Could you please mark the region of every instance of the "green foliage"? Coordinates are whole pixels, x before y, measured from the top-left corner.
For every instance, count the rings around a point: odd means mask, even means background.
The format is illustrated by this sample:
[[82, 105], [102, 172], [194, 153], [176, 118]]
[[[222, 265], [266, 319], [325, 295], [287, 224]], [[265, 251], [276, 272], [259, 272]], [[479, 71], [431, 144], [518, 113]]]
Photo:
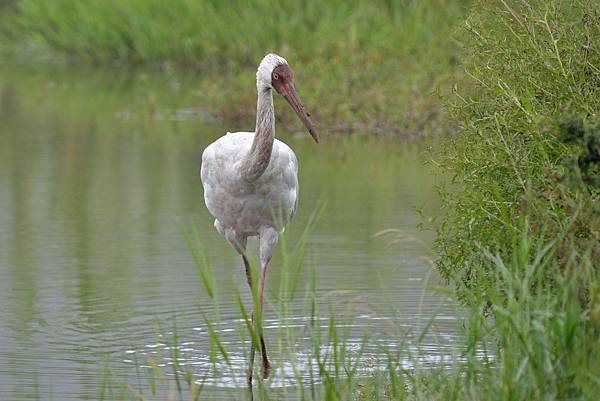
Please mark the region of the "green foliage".
[[[0, 0], [0, 38], [4, 38], [9, 39], [15, 27], [13, 22], [16, 15], [17, 5], [17, 0]], [[0, 50], [3, 50], [4, 45], [3, 40], [0, 40]]]
[[211, 0], [191, 1], [129, 0], [125, 1], [59, 0], [51, 2], [35, 0], [20, 0], [19, 7], [21, 11], [20, 24], [57, 50], [99, 61], [123, 59], [135, 62], [168, 61], [191, 65], [197, 64], [222, 66], [232, 63], [246, 63], [254, 67], [257, 59], [270, 49], [286, 49], [285, 54], [305, 60], [314, 57], [353, 57], [358, 53], [372, 53], [380, 58], [387, 56], [383, 51], [390, 50], [406, 54], [419, 52], [419, 46], [434, 41], [441, 32], [427, 29], [440, 23], [447, 27], [447, 17], [457, 17], [457, 2], [443, 11], [435, 12], [431, 9], [446, 3], [436, 0], [424, 2], [379, 0], [369, 3], [358, 1], [289, 1], [277, 2], [256, 0], [249, 4], [243, 1], [224, 2]]
[[220, 116], [229, 120], [253, 115], [255, 106], [254, 76], [256, 65], [266, 52], [275, 51], [286, 57], [298, 75], [299, 91], [307, 105], [319, 104], [309, 109], [328, 131], [370, 131], [379, 134], [401, 133], [407, 136], [438, 135], [444, 128], [440, 104], [432, 93], [449, 74], [456, 62], [456, 45], [451, 39], [456, 23], [463, 18], [467, 0], [401, 0], [349, 1], [335, 0], [281, 1], [255, 0], [249, 3], [244, 1], [138, 0], [79, 0], [18, 0], [18, 15], [10, 18], [12, 31], [20, 32], [20, 40], [10, 40], [30, 52], [37, 48], [43, 55], [48, 49], [54, 55], [100, 63], [138, 64], [182, 67], [203, 72], [197, 77], [202, 84], [199, 90]]
[[[461, 292], [468, 302], [459, 324], [466, 342], [461, 354], [453, 356], [453, 369], [433, 368], [409, 370], [395, 369], [388, 380], [379, 375], [369, 380], [360, 392], [360, 401], [397, 399], [426, 400], [577, 400], [594, 400], [600, 392], [600, 361], [596, 356], [600, 349], [598, 338], [600, 334], [600, 279], [589, 259], [571, 257], [565, 266], [572, 274], [564, 275], [556, 266], [554, 241], [548, 238], [535, 240], [528, 233], [530, 226], [521, 220], [521, 234], [512, 237], [513, 245], [504, 250], [504, 257], [486, 252], [484, 256], [494, 268], [485, 283], [481, 284], [482, 292], [465, 287]], [[579, 300], [580, 282], [586, 282], [590, 303], [584, 307]], [[401, 387], [394, 386], [394, 382], [407, 383]], [[548, 271], [552, 271], [552, 280], [547, 279]]]
[[[485, 257], [484, 250], [505, 254], [518, 230], [520, 216], [527, 215], [530, 222], [529, 229], [534, 237], [546, 236], [555, 240], [556, 269], [565, 269], [570, 258], [578, 259], [591, 251], [596, 261], [599, 239], [598, 220], [593, 211], [593, 205], [599, 202], [598, 192], [578, 183], [578, 177], [590, 183], [596, 179], [597, 133], [593, 127], [599, 122], [600, 97], [600, 7], [596, 1], [578, 0], [572, 2], [532, 0], [528, 1], [478, 2], [467, 20], [464, 38], [466, 80], [459, 85], [448, 107], [459, 128], [457, 136], [447, 142], [440, 162], [453, 178], [454, 186], [443, 191], [444, 211], [437, 244], [440, 255], [437, 266], [444, 277], [467, 287], [482, 287], [497, 267]], [[574, 125], [564, 119], [574, 115], [581, 120]], [[561, 132], [568, 132], [571, 144], [563, 143]], [[573, 174], [575, 166], [582, 174]]]
[[567, 160], [568, 166], [576, 175], [574, 181], [578, 182], [580, 181], [593, 188], [600, 189], [600, 126], [585, 126], [584, 121], [580, 118], [576, 116], [570, 116], [560, 123], [560, 138], [564, 143], [573, 144], [578, 152]]
[[439, 272], [456, 287], [456, 295], [466, 304], [465, 335], [468, 344], [464, 365], [459, 365], [458, 372], [435, 375], [436, 384], [422, 387], [425, 399], [476, 399], [499, 400], [562, 399], [594, 399], [599, 391], [598, 360], [592, 356], [599, 352], [600, 310], [598, 265], [600, 261], [600, 194], [597, 187], [599, 152], [598, 130], [600, 102], [600, 7], [596, 1], [521, 1], [477, 2], [467, 20], [464, 39], [466, 79], [457, 87], [448, 107], [459, 128], [456, 136], [447, 141], [441, 157], [441, 166], [453, 176], [453, 186], [443, 189], [444, 211], [437, 241]]

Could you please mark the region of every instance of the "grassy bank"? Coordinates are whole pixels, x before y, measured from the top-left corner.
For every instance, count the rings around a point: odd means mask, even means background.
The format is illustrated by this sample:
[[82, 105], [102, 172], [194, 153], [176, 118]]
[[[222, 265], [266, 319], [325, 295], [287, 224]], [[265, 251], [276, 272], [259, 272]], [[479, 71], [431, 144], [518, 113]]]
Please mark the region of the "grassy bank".
[[254, 74], [257, 63], [267, 51], [274, 51], [286, 56], [296, 73], [300, 93], [325, 131], [357, 131], [362, 133], [397, 134], [408, 136], [438, 135], [447, 128], [441, 117], [441, 107], [434, 93], [453, 71], [457, 58], [457, 48], [452, 39], [452, 32], [463, 17], [467, 1], [459, 0], [448, 2], [440, 0], [414, 1], [325, 1], [286, 2], [255, 1], [250, 5], [245, 2], [193, 1], [110, 1], [106, 2], [61, 0], [50, 2], [35, 0], [12, 0], [2, 23], [5, 41], [12, 43], [13, 57], [54, 59], [85, 60], [97, 64], [145, 65], [198, 71], [198, 83], [194, 90], [203, 94], [204, 100], [221, 119], [238, 119], [253, 116], [255, 103]]
[[438, 162], [453, 178], [452, 186], [442, 190], [444, 209], [437, 240], [439, 270], [471, 313], [466, 322], [468, 343], [475, 347], [488, 339], [493, 344], [490, 361], [482, 363], [467, 352], [467, 364], [462, 376], [442, 375], [442, 387], [424, 386], [428, 399], [476, 399], [497, 400], [564, 399], [593, 400], [600, 392], [600, 368], [597, 357], [600, 347], [600, 301], [598, 297], [600, 257], [600, 114], [600, 7], [596, 1], [579, 0], [570, 2], [529, 0], [525, 1], [477, 2], [465, 24], [464, 40], [466, 74], [448, 101], [448, 108], [458, 127], [457, 135], [446, 142]]
[[[522, 234], [512, 237], [513, 247], [504, 250], [507, 259], [489, 253], [484, 255], [495, 268], [486, 284], [481, 286], [482, 292], [467, 290], [460, 292], [467, 305], [462, 321], [465, 346], [454, 358], [452, 368], [406, 370], [399, 367], [381, 373], [380, 377], [368, 381], [360, 400], [595, 400], [600, 389], [600, 363], [597, 357], [600, 347], [600, 323], [598, 319], [598, 276], [589, 260], [577, 263], [572, 260], [567, 264], [572, 274], [566, 276], [557, 272], [552, 247], [544, 240], [535, 241], [526, 233], [531, 227], [524, 223]], [[588, 294], [596, 301], [593, 309], [579, 302], [581, 282], [594, 283]], [[551, 274], [554, 284], [548, 283], [549, 270]]]
[[459, 128], [459, 134], [445, 144], [440, 163], [453, 176], [454, 188], [444, 192], [445, 212], [439, 232], [438, 247], [440, 254], [438, 267], [447, 279], [473, 287], [484, 283], [496, 267], [483, 255], [486, 249], [503, 254], [511, 249], [513, 235], [519, 232], [519, 221], [526, 215], [531, 236], [551, 240], [557, 270], [567, 273], [567, 263], [589, 257], [596, 266], [600, 265], [600, 196], [598, 182], [600, 155], [600, 114], [600, 8], [596, 1], [579, 0], [572, 2], [550, 1], [504, 2], [489, 4], [481, 1], [467, 20], [464, 46], [467, 53], [464, 65], [468, 78], [459, 83], [456, 95], [448, 100], [448, 108]]

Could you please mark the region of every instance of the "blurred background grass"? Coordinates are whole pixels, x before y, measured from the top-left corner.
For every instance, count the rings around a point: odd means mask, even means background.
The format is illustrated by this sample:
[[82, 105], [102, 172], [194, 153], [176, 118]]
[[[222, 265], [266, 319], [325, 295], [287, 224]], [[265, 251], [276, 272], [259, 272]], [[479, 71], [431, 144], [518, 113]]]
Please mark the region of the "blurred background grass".
[[130, 0], [124, 1], [58, 0], [50, 2], [35, 0], [4, 0], [0, 5], [2, 13], [0, 24], [4, 44], [3, 51], [15, 57], [35, 58], [47, 61], [89, 62], [95, 64], [116, 64], [125, 69], [140, 65], [197, 74], [200, 89], [204, 94], [203, 102], [220, 118], [233, 120], [253, 115], [255, 106], [254, 74], [256, 66], [265, 53], [273, 51], [285, 56], [296, 73], [300, 93], [307, 105], [314, 105], [311, 111], [327, 131], [372, 133], [408, 137], [438, 136], [448, 129], [441, 116], [441, 107], [435, 92], [456, 70], [458, 46], [452, 39], [452, 33], [466, 12], [467, 0], [420, 0], [330, 1], [310, 0], [302, 2], [257, 0], [252, 2]]

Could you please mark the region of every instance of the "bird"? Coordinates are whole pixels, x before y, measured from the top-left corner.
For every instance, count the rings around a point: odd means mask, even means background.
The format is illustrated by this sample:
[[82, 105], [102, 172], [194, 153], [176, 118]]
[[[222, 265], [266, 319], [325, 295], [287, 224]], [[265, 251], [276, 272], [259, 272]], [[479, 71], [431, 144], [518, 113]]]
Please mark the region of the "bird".
[[[257, 100], [255, 132], [242, 132], [228, 133], [207, 146], [203, 152], [200, 172], [206, 207], [215, 219], [214, 227], [243, 259], [247, 282], [252, 293], [254, 284], [246, 252], [247, 238], [258, 236], [260, 269], [258, 276], [258, 317], [262, 316], [264, 288], [268, 266], [279, 237], [286, 225], [295, 215], [298, 205], [298, 163], [294, 151], [283, 142], [275, 138], [275, 113], [273, 99], [274, 90], [282, 96], [295, 112], [314, 140], [319, 144], [319, 136], [309, 114], [305, 109], [296, 92], [293, 80], [293, 73], [286, 60], [277, 54], [269, 53], [261, 61], [256, 72]], [[260, 340], [258, 345], [262, 358], [262, 374], [265, 379], [269, 377], [270, 367], [261, 324], [257, 323], [257, 312], [252, 310], [252, 325]], [[247, 383], [251, 390], [256, 344], [252, 340], [247, 375]]]

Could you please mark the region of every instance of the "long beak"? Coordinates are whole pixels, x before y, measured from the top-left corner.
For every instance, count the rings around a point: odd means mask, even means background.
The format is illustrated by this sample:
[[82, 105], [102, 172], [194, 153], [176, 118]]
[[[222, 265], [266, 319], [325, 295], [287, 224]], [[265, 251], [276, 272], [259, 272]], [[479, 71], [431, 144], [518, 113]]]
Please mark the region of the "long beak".
[[287, 101], [303, 123], [306, 128], [315, 141], [319, 144], [319, 136], [315, 128], [313, 123], [310, 118], [310, 114], [305, 110], [303, 105], [298, 97], [293, 83], [289, 82], [282, 85], [279, 92]]

